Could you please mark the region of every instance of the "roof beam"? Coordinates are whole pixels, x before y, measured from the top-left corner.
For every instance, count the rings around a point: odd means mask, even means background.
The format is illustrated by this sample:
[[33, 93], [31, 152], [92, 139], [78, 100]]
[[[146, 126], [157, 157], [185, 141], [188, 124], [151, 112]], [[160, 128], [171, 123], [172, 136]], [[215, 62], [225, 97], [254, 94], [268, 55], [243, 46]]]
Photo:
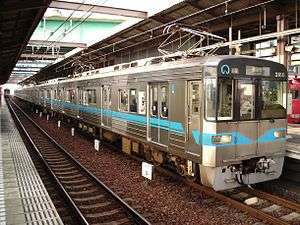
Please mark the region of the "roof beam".
[[99, 13], [104, 14], [121, 16], [139, 18], [143, 19], [147, 18], [147, 12], [134, 10], [118, 8], [105, 6], [96, 5], [88, 4], [84, 4], [75, 2], [71, 2], [56, 0], [55, 0], [50, 4], [50, 8], [56, 8], [68, 10], [85, 11], [89, 11], [93, 13]]
[[30, 40], [27, 45], [28, 46], [38, 46], [53, 47], [51, 46], [58, 47], [66, 47], [75, 48], [79, 47], [82, 48], [86, 48], [87, 46], [87, 44], [83, 43], [64, 42], [57, 42], [41, 40]]
[[47, 2], [41, 1], [35, 0], [37, 1], [27, 1], [22, 4], [17, 4], [17, 3], [12, 1], [8, 1], [0, 3], [0, 13], [12, 13], [22, 11], [24, 11], [36, 9], [46, 9], [48, 6]]
[[21, 54], [20, 58], [21, 56], [21, 58], [32, 59], [53, 59], [62, 58], [61, 56], [49, 54]]

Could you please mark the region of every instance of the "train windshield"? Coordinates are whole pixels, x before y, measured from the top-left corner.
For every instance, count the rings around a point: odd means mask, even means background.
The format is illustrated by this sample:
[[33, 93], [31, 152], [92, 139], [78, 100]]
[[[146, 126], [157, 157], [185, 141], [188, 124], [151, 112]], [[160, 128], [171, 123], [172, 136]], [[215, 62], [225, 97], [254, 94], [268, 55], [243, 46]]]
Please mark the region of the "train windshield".
[[255, 79], [218, 79], [210, 78], [205, 80], [205, 105], [206, 119], [210, 121], [239, 121], [248, 120], [271, 119], [286, 118], [286, 81]]
[[261, 87], [262, 91], [261, 117], [262, 119], [271, 118], [282, 118], [286, 116], [286, 83], [281, 81], [262, 81]]

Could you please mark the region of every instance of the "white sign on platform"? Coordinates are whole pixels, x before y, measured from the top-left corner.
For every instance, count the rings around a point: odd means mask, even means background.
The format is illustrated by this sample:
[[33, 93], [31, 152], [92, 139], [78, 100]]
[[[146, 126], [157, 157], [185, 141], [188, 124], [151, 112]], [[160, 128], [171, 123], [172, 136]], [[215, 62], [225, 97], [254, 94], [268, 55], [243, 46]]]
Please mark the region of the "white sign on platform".
[[99, 151], [100, 147], [100, 140], [95, 139], [94, 144], [94, 146], [95, 150]]
[[59, 129], [61, 125], [61, 121], [58, 121], [58, 127]]
[[75, 134], [75, 129], [73, 128], [71, 128], [71, 135], [74, 136]]
[[47, 113], [47, 122], [49, 119], [49, 115]]
[[154, 179], [153, 178], [153, 172], [154, 166], [151, 164], [144, 162], [142, 162], [142, 176], [150, 180]]
[[42, 112], [40, 112], [39, 117], [42, 117]]

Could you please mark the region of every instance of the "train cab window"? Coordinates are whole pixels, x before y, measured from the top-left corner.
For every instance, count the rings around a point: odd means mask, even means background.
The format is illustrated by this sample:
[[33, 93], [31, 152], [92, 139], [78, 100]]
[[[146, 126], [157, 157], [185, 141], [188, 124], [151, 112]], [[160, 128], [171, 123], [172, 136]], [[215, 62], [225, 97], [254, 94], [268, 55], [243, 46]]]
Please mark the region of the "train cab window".
[[299, 99], [300, 98], [299, 91], [300, 90], [290, 90], [290, 92], [292, 95], [292, 99]]
[[157, 116], [158, 114], [158, 91], [157, 86], [151, 86], [150, 92], [151, 102], [151, 115], [153, 116]]
[[126, 111], [127, 113], [128, 109], [128, 94], [127, 90], [121, 90], [123, 89], [119, 90], [119, 110], [124, 111]]
[[163, 117], [167, 118], [168, 116], [168, 88], [165, 86], [161, 86], [161, 91], [160, 89], [161, 93], [161, 117]]
[[138, 103], [137, 100], [138, 102], [137, 90], [135, 89], [130, 89], [129, 94], [129, 106], [130, 112], [134, 112], [137, 113], [137, 107]]
[[219, 88], [218, 105], [218, 120], [232, 120], [233, 118], [233, 81], [231, 80], [223, 79], [225, 80], [220, 80], [219, 83], [218, 90]]
[[284, 82], [278, 81], [262, 81], [262, 91], [261, 118], [265, 119], [270, 118], [285, 118], [286, 116], [286, 86]]
[[90, 89], [88, 90], [87, 91], [87, 100], [88, 104], [96, 104], [96, 90], [94, 89]]
[[238, 94], [240, 106], [239, 112], [239, 116], [240, 120], [248, 120], [255, 119], [255, 84], [250, 81], [244, 80], [240, 80], [238, 84]]
[[205, 115], [207, 120], [211, 121], [215, 121], [216, 117], [216, 108], [217, 94], [216, 79], [206, 79], [205, 82], [205, 109], [206, 113]]

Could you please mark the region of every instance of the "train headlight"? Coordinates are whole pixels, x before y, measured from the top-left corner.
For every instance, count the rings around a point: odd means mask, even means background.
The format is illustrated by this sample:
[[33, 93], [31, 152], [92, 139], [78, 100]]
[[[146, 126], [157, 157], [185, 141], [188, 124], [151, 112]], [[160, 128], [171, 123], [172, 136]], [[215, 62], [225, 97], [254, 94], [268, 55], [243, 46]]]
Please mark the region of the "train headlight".
[[278, 131], [274, 131], [274, 137], [279, 138], [285, 138], [286, 136], [286, 134], [285, 130], [276, 130]]
[[216, 136], [212, 136], [212, 143], [215, 144], [228, 144], [232, 142], [232, 135], [214, 135]]

